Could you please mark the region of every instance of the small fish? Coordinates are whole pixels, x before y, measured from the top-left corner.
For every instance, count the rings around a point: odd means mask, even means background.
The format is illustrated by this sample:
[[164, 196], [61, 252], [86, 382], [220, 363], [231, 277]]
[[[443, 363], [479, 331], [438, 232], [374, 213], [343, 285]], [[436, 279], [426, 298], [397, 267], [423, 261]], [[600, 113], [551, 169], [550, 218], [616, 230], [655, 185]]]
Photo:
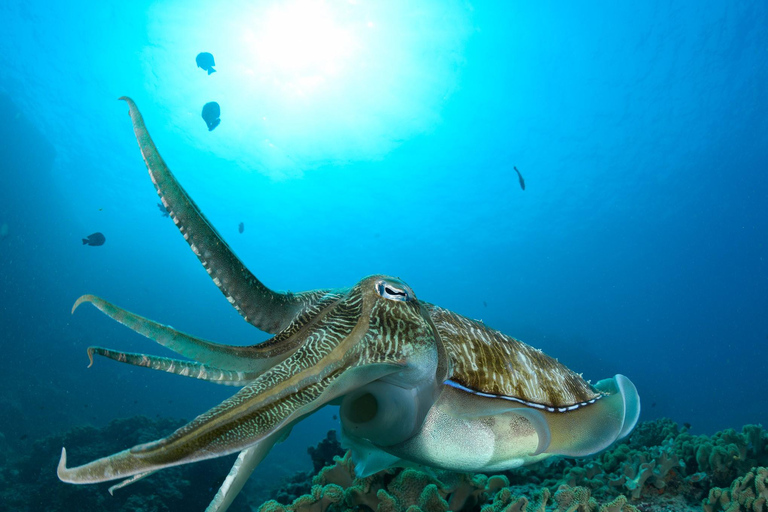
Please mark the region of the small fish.
[[241, 235], [244, 231], [244, 224], [242, 221], [239, 225], [238, 230]]
[[690, 429], [691, 428], [691, 424], [687, 422], [683, 423], [683, 425], [686, 429]]
[[163, 217], [169, 217], [169, 212], [166, 208], [162, 203], [157, 203], [157, 205], [160, 210]]
[[1, 240], [7, 237], [9, 232], [9, 227], [7, 223], [3, 223], [0, 227], [0, 240]]
[[487, 307], [487, 302], [485, 301], [483, 301], [483, 306], [486, 307]]
[[332, 418], [334, 419], [332, 420], [338, 420], [338, 416], [334, 414]]
[[215, 64], [213, 54], [206, 52], [200, 52], [196, 57], [196, 61], [197, 67], [201, 68], [207, 71], [209, 75], [217, 71], [214, 68]]
[[523, 192], [525, 189], [525, 182], [520, 172], [519, 171], [515, 165], [514, 170], [515, 170], [517, 174], [519, 179], [519, 183]]
[[105, 237], [101, 232], [97, 232], [90, 235], [86, 238], [82, 238], [82, 244], [84, 245], [97, 246], [102, 246], [105, 242]]
[[202, 110], [202, 117], [206, 123], [207, 126], [210, 132], [217, 127], [220, 123], [220, 105], [216, 102], [210, 102], [205, 104]]

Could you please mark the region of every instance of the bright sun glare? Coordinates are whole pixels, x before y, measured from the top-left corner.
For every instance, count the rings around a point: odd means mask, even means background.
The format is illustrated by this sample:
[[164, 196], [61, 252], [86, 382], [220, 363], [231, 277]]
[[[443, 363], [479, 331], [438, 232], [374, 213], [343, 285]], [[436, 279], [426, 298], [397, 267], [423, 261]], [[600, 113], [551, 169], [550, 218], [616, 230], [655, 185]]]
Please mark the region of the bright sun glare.
[[[416, 10], [411, 0], [236, 0], [212, 3], [204, 0], [173, 0], [157, 2], [151, 13], [150, 45], [146, 49], [146, 64], [149, 75], [159, 79], [146, 81], [149, 94], [175, 117], [168, 122], [198, 147], [238, 162], [241, 168], [277, 176], [301, 173], [315, 167], [358, 160], [377, 159], [412, 136], [427, 132], [440, 123], [440, 111], [457, 85], [466, 40], [472, 32], [468, 10], [463, 0], [422, 0]], [[209, 133], [200, 117], [200, 108], [209, 101], [217, 101], [221, 108], [221, 125]], [[205, 50], [214, 54], [218, 71], [210, 76], [195, 67], [194, 55]]]
[[355, 41], [351, 31], [337, 24], [328, 5], [324, 2], [305, 0], [297, 2], [275, 6], [265, 14], [258, 31], [247, 30], [243, 38], [255, 58], [254, 66], [262, 73], [267, 73], [272, 75], [285, 86], [293, 89], [300, 94], [307, 94], [313, 89], [321, 85], [330, 77], [339, 75], [343, 71], [344, 65], [354, 54]]

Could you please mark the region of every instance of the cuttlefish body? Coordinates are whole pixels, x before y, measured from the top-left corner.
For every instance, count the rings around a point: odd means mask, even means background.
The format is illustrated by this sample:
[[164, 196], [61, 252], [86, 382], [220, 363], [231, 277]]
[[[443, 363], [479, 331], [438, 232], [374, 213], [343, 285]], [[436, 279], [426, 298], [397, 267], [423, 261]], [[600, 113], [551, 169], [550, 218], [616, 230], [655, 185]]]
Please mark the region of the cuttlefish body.
[[365, 278], [350, 288], [284, 293], [268, 289], [240, 261], [173, 176], [156, 149], [134, 101], [123, 96], [129, 107], [135, 133], [150, 175], [165, 208], [217, 286], [248, 323], [275, 336], [254, 346], [229, 346], [202, 340], [139, 316], [89, 294], [78, 299], [72, 311], [86, 301], [124, 325], [187, 358], [182, 360], [89, 347], [88, 353], [135, 365], [243, 388], [233, 396], [165, 438], [135, 447], [70, 469], [63, 449], [57, 473], [62, 481], [80, 484], [125, 479], [109, 491], [133, 482], [160, 469], [240, 452], [234, 467], [207, 510], [225, 511], [257, 464], [294, 424], [328, 404], [339, 404], [343, 443], [351, 450], [357, 473], [363, 477], [394, 465], [419, 464], [460, 471], [493, 471], [513, 468], [555, 455], [584, 456], [600, 451], [632, 431], [641, 409], [635, 386], [622, 374], [590, 386], [582, 377], [540, 351], [475, 321], [418, 299], [409, 286], [398, 278], [376, 275]]

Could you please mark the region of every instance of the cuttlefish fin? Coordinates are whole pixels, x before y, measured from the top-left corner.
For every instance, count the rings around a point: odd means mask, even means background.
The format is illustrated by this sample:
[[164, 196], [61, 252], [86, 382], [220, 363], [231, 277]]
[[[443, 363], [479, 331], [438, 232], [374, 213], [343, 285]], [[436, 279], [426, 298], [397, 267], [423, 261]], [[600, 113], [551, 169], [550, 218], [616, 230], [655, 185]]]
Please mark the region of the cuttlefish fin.
[[552, 440], [546, 453], [577, 457], [581, 457], [600, 452], [616, 441], [628, 435], [636, 424], [640, 413], [640, 400], [634, 384], [625, 376], [619, 374], [612, 378], [601, 380], [594, 387], [604, 395], [593, 403], [565, 413], [546, 414], [547, 422], [552, 433]]
[[77, 299], [72, 309], [72, 314], [82, 303], [90, 303], [106, 315], [136, 332], [181, 355], [207, 365], [225, 370], [245, 372], [252, 374], [261, 373], [287, 357], [288, 353], [279, 345], [271, 345], [263, 348], [258, 345], [245, 347], [220, 344], [198, 338], [133, 313], [117, 306], [99, 297], [88, 294]]
[[216, 285], [235, 308], [249, 323], [266, 332], [276, 333], [284, 329], [315, 296], [309, 294], [296, 294], [273, 291], [260, 282], [245, 266], [203, 214], [173, 175], [158, 151], [146, 127], [142, 116], [133, 100], [124, 96], [120, 98], [128, 104], [135, 135], [151, 178], [164, 207]]
[[550, 447], [552, 434], [546, 419], [541, 411], [534, 409], [523, 409], [519, 408], [514, 410], [514, 414], [517, 414], [527, 419], [536, 432], [538, 439], [538, 443], [536, 449], [528, 455], [535, 456], [545, 452]]

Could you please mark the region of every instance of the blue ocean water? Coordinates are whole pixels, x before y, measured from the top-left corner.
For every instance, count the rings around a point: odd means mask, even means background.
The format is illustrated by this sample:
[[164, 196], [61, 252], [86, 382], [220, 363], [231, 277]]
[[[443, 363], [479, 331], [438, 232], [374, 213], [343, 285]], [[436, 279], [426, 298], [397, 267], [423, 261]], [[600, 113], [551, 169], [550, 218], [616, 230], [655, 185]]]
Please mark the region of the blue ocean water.
[[[161, 349], [88, 307], [69, 315], [76, 297], [91, 292], [144, 316], [220, 343], [249, 344], [268, 338], [242, 321], [212, 283], [171, 221], [161, 216], [120, 95], [134, 97], [162, 154], [188, 192], [255, 275], [272, 288], [295, 291], [349, 286], [370, 273], [395, 274], [410, 284], [418, 297], [484, 322], [545, 351], [593, 381], [622, 372], [635, 382], [643, 403], [641, 421], [666, 416], [702, 433], [768, 421], [768, 91], [768, 4], [761, 1], [651, 1], [629, 6], [608, 2], [586, 5], [540, 2], [200, 2], [196, 1], [54, 2], [8, 0], [0, 4], [0, 169], [0, 339], [4, 356], [0, 430], [7, 439], [33, 439], [85, 423], [97, 425], [138, 414], [192, 418], [234, 393], [232, 389], [100, 360], [87, 370], [86, 346], [97, 344], [127, 351], [163, 353]], [[276, 474], [309, 465], [304, 450], [336, 425], [331, 408], [301, 423], [259, 471]], [[199, 113], [208, 100], [221, 103], [221, 125], [209, 133]], [[198, 51], [213, 52], [218, 71], [210, 76], [194, 65]], [[107, 236], [103, 247], [83, 246], [80, 239], [98, 230]], [[524, 191], [512, 166], [525, 176]]]

